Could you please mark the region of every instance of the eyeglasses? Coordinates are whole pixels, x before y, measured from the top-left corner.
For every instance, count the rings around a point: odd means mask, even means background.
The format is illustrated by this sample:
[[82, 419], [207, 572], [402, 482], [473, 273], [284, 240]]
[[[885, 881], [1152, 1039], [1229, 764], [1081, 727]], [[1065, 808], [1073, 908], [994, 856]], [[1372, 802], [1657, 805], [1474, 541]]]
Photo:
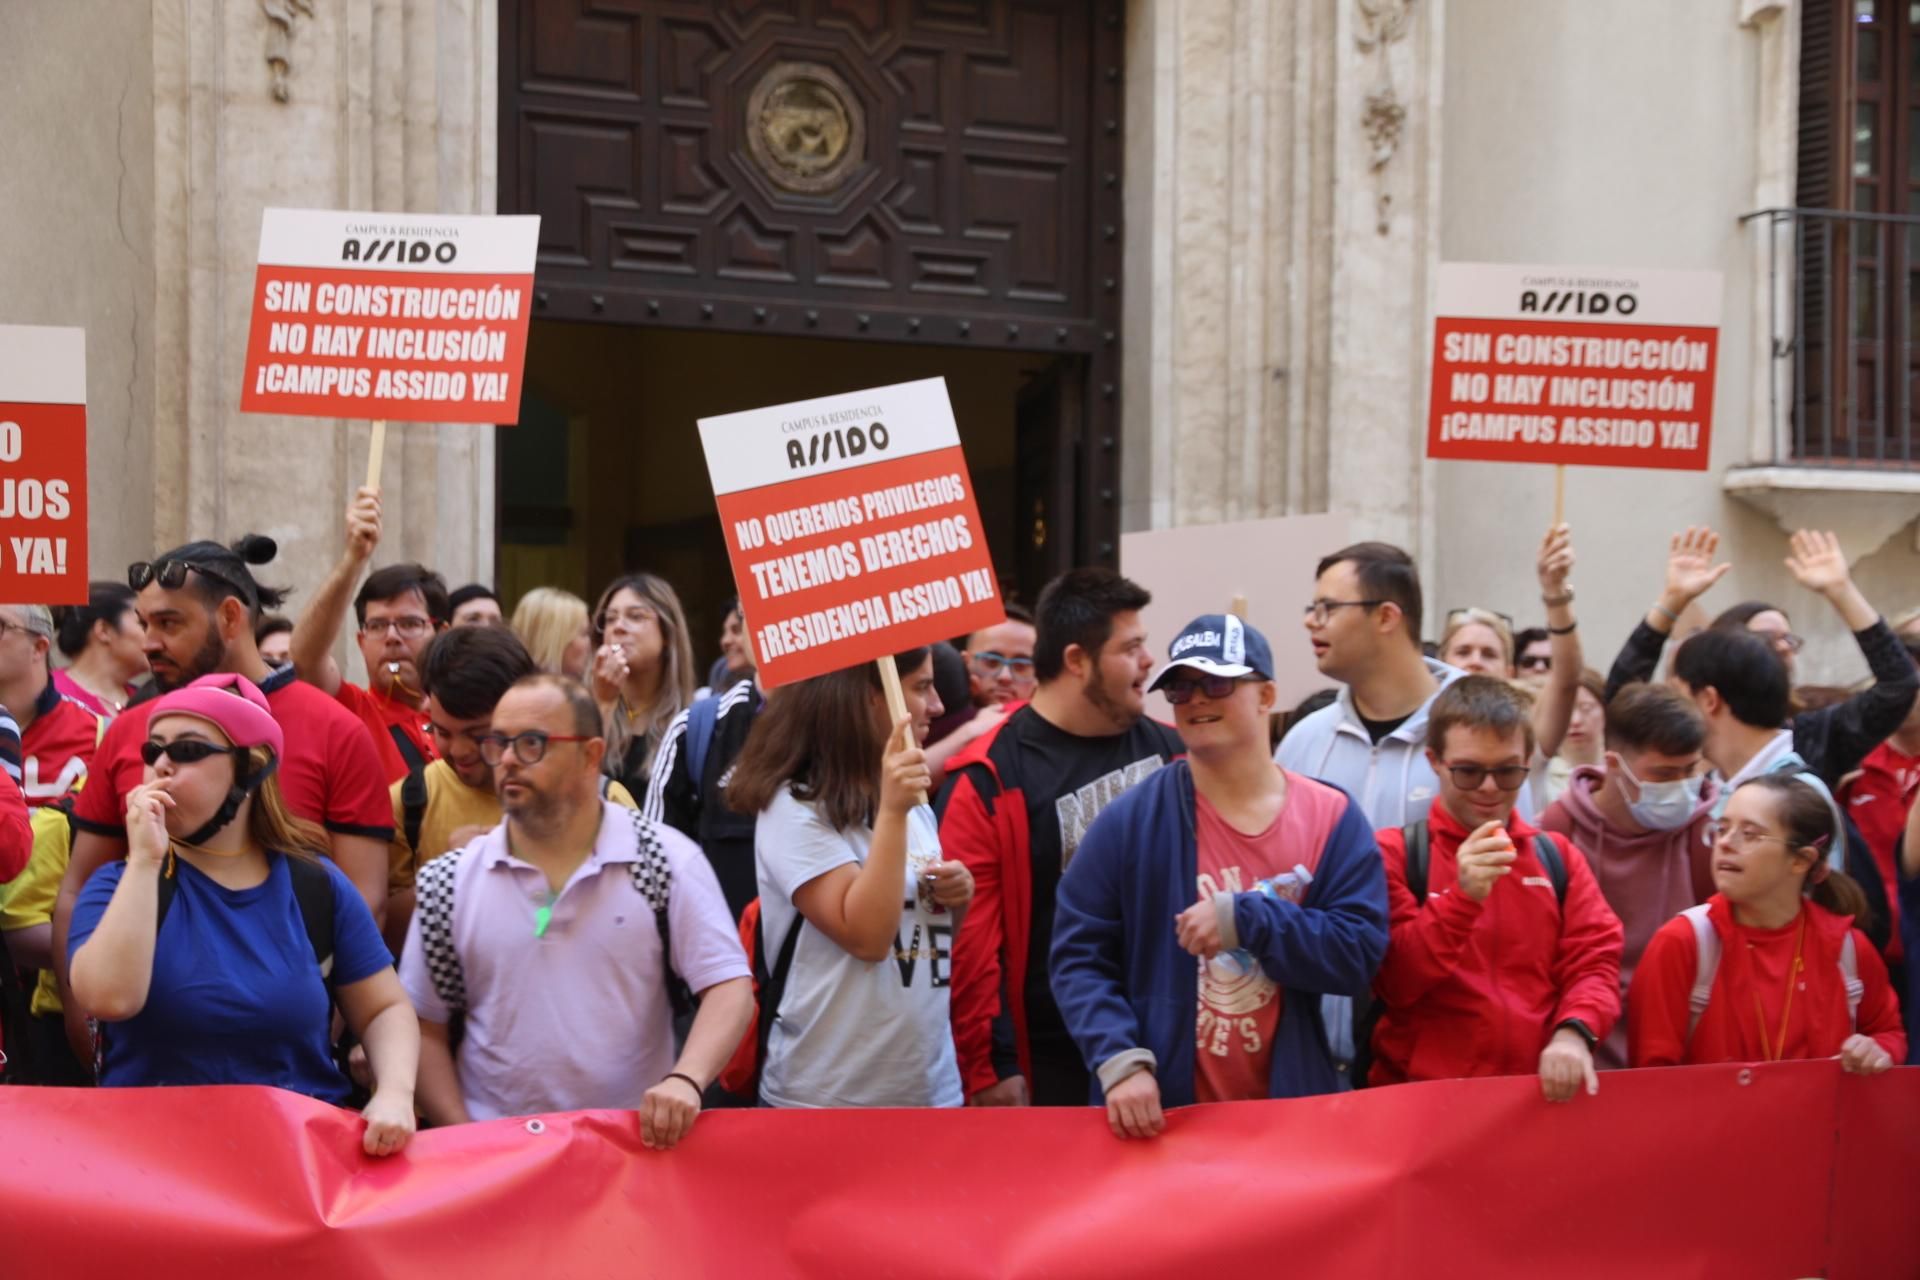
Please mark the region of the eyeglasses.
[[189, 572], [198, 572], [203, 576], [218, 581], [233, 591], [246, 603], [251, 605], [256, 601], [253, 592], [226, 575], [203, 565], [180, 559], [169, 559], [156, 562], [135, 562], [129, 566], [127, 580], [132, 590], [139, 591], [155, 581], [165, 590], [177, 590], [186, 584]]
[[409, 616], [398, 618], [370, 618], [362, 623], [362, 631], [373, 636], [383, 637], [392, 629], [405, 637], [417, 637], [431, 631], [433, 624], [430, 619], [418, 616]]
[[1188, 703], [1196, 691], [1203, 691], [1209, 699], [1218, 700], [1229, 697], [1240, 684], [1262, 681], [1262, 677], [1251, 675], [1235, 677], [1208, 674], [1196, 677], [1180, 677], [1169, 680], [1161, 689], [1170, 705], [1180, 706]]
[[1468, 607], [1451, 610], [1446, 616], [1444, 627], [1449, 629], [1458, 624], [1480, 623], [1484, 625], [1488, 618], [1496, 618], [1505, 626], [1510, 635], [1516, 629], [1512, 617], [1501, 612], [1477, 607]]
[[633, 628], [639, 628], [658, 619], [658, 612], [650, 607], [642, 606], [633, 606], [620, 611], [609, 610], [596, 619], [596, 629], [603, 633], [611, 628], [616, 622], [623, 621]]
[[31, 627], [0, 617], [0, 636], [16, 631], [29, 636], [39, 634]]
[[526, 731], [510, 736], [490, 732], [474, 737], [482, 759], [489, 767], [501, 764], [510, 746], [514, 756], [522, 765], [538, 764], [547, 753], [549, 744], [560, 742], [584, 742], [592, 739], [579, 735], [552, 735], [542, 731]]
[[1335, 610], [1347, 607], [1360, 607], [1369, 609], [1387, 603], [1382, 599], [1375, 599], [1346, 601], [1326, 599], [1316, 599], [1307, 606], [1304, 611], [1306, 617], [1316, 626], [1325, 626]]
[[1552, 660], [1550, 654], [1524, 654], [1517, 660], [1517, 665], [1520, 670], [1534, 670], [1547, 671], [1551, 670]]
[[1505, 765], [1492, 768], [1477, 764], [1447, 764], [1446, 768], [1456, 786], [1465, 791], [1478, 790], [1488, 777], [1492, 777], [1497, 789], [1504, 792], [1516, 791], [1526, 780], [1530, 771], [1527, 765], [1519, 764]]
[[1796, 654], [1802, 650], [1806, 643], [1805, 639], [1797, 634], [1789, 633], [1761, 633], [1777, 651], [1783, 654]]
[[1776, 836], [1753, 827], [1735, 827], [1729, 820], [1721, 819], [1709, 823], [1706, 830], [1711, 841], [1716, 844], [1724, 841], [1731, 848], [1742, 850], [1770, 841], [1788, 845], [1789, 841], [1782, 837]]
[[993, 651], [985, 651], [978, 653], [969, 653], [969, 658], [983, 676], [995, 679], [1003, 669], [1009, 670], [1016, 683], [1034, 680], [1034, 660], [1030, 657], [1009, 657]]
[[168, 742], [149, 740], [141, 744], [140, 755], [147, 766], [154, 766], [163, 755], [180, 765], [192, 764], [215, 756], [227, 754], [237, 749], [219, 746], [202, 740], [192, 739], [180, 739]]

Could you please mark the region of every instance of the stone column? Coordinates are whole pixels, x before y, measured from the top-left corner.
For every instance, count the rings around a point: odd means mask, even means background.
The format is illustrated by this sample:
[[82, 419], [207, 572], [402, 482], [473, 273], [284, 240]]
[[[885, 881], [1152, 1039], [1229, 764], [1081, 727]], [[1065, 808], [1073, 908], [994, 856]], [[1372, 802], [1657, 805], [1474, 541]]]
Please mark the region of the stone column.
[[[344, 506], [366, 472], [368, 423], [243, 415], [238, 406], [262, 208], [272, 205], [420, 212], [485, 213], [495, 204], [497, 15], [496, 0], [154, 0], [156, 348], [154, 550], [199, 536], [227, 540], [249, 530], [271, 534], [282, 544], [281, 558], [262, 577], [310, 591], [339, 553]], [[492, 572], [494, 525], [493, 431], [480, 426], [391, 423], [383, 481], [388, 530], [377, 561], [416, 559], [438, 568], [454, 585]]]
[[1422, 462], [1430, 281], [1438, 244], [1438, 111], [1442, 0], [1134, 0], [1128, 9], [1127, 230], [1124, 524], [1133, 529], [1337, 510], [1351, 516], [1355, 533], [1421, 547], [1426, 500]]

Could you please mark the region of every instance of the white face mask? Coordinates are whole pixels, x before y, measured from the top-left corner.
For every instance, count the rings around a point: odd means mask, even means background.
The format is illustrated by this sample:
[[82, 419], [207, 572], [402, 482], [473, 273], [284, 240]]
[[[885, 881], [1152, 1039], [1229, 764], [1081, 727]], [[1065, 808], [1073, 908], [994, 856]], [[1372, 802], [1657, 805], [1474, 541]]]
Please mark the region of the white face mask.
[[1670, 831], [1685, 826], [1699, 808], [1704, 778], [1697, 776], [1669, 782], [1650, 783], [1639, 780], [1617, 755], [1610, 755], [1609, 762], [1627, 785], [1623, 787], [1630, 813], [1635, 822], [1650, 830]]

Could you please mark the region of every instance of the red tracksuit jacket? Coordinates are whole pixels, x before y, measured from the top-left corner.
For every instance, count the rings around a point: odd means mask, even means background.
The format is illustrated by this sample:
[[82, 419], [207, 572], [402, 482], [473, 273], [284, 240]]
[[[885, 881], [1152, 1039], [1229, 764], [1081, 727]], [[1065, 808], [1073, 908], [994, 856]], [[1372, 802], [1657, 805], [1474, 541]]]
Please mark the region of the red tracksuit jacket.
[[1373, 989], [1384, 1006], [1373, 1037], [1372, 1084], [1476, 1076], [1533, 1074], [1555, 1026], [1578, 1018], [1601, 1040], [1609, 1034], [1620, 1012], [1619, 975], [1623, 927], [1606, 902], [1584, 856], [1563, 836], [1553, 835], [1569, 878], [1564, 910], [1531, 844], [1536, 829], [1516, 813], [1506, 823], [1518, 854], [1511, 873], [1497, 881], [1483, 904], [1459, 891], [1455, 854], [1469, 833], [1441, 804], [1431, 808], [1427, 903], [1417, 904], [1407, 885], [1404, 835], [1398, 827], [1378, 833], [1387, 870], [1391, 940]]
[[[1734, 922], [1727, 898], [1716, 893], [1708, 902], [1708, 918], [1721, 940], [1721, 956], [1704, 1012], [1689, 1038], [1689, 998], [1697, 976], [1698, 948], [1691, 921], [1676, 916], [1654, 934], [1636, 970], [1628, 999], [1630, 1060], [1634, 1067], [1765, 1061], [1770, 1055], [1762, 1043], [1761, 1018], [1764, 1014], [1767, 1039], [1779, 1036], [1785, 1018], [1783, 1060], [1835, 1057], [1854, 1028], [1850, 1026], [1840, 961], [1842, 943], [1853, 923], [1808, 901], [1802, 908], [1807, 924], [1802, 953], [1803, 965], [1790, 1008], [1783, 1004], [1785, 964], [1779, 965], [1781, 974], [1770, 981], [1744, 960], [1749, 940], [1759, 941], [1779, 958], [1794, 924], [1783, 930], [1750, 930]], [[1857, 1030], [1875, 1039], [1899, 1064], [1905, 1060], [1907, 1040], [1884, 962], [1864, 934], [1854, 929], [1857, 973], [1863, 985]]]

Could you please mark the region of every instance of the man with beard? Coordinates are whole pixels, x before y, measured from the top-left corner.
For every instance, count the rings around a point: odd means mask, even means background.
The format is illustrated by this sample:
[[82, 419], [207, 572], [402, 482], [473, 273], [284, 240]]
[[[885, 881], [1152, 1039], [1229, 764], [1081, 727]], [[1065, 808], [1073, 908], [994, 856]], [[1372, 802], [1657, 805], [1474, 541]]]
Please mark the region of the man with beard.
[[[419, 666], [422, 653], [437, 634], [449, 625], [450, 603], [445, 583], [439, 575], [413, 562], [391, 565], [372, 572], [356, 596], [353, 589], [378, 545], [383, 528], [379, 491], [362, 487], [348, 512], [345, 551], [293, 631], [289, 653], [298, 676], [334, 697], [367, 726], [390, 784], [424, 768], [436, 754], [428, 733]], [[350, 595], [358, 625], [357, 641], [368, 673], [367, 688], [344, 679], [332, 655]]]
[[[492, 768], [506, 820], [479, 840], [424, 867], [401, 965], [401, 979], [422, 1020], [422, 1056], [417, 1098], [430, 1123], [442, 1125], [552, 1111], [620, 1107], [639, 1110], [644, 1145], [669, 1149], [692, 1129], [705, 1090], [723, 1067], [754, 1017], [750, 970], [719, 886], [699, 848], [683, 836], [600, 797], [599, 773], [605, 746], [598, 707], [583, 686], [567, 677], [540, 674], [522, 679], [499, 700], [478, 750]], [[675, 1057], [671, 1007], [681, 982], [701, 1000], [682, 1051]], [[457, 1066], [448, 1042], [447, 1022], [460, 1009], [467, 1015]]]
[[1147, 590], [1107, 569], [1086, 568], [1068, 572], [1045, 587], [1036, 607], [1035, 690], [1031, 700], [953, 758], [939, 805], [942, 849], [968, 866], [977, 886], [953, 950], [952, 1015], [964, 1091], [974, 1105], [1087, 1105], [1090, 1075], [1050, 991], [1047, 964], [1058, 885], [1086, 830], [1103, 809], [1182, 750], [1173, 730], [1144, 718], [1144, 687], [1154, 662], [1140, 612], [1151, 600]]
[[[286, 750], [277, 773], [286, 804], [296, 816], [321, 824], [329, 833], [332, 856], [380, 920], [385, 906], [391, 815], [379, 763], [362, 723], [319, 689], [297, 680], [291, 667], [272, 671], [259, 654], [253, 630], [263, 609], [279, 606], [285, 593], [256, 583], [250, 566], [269, 563], [278, 551], [273, 539], [249, 534], [230, 549], [211, 542], [194, 542], [129, 567], [129, 580], [146, 633], [145, 650], [159, 691], [171, 691], [209, 673], [243, 674], [266, 694], [273, 716], [286, 732]], [[126, 854], [126, 795], [142, 782], [150, 701], [129, 706], [109, 726], [74, 808], [75, 842], [54, 913], [53, 951], [56, 968], [65, 979], [67, 926], [78, 891], [95, 869]]]

